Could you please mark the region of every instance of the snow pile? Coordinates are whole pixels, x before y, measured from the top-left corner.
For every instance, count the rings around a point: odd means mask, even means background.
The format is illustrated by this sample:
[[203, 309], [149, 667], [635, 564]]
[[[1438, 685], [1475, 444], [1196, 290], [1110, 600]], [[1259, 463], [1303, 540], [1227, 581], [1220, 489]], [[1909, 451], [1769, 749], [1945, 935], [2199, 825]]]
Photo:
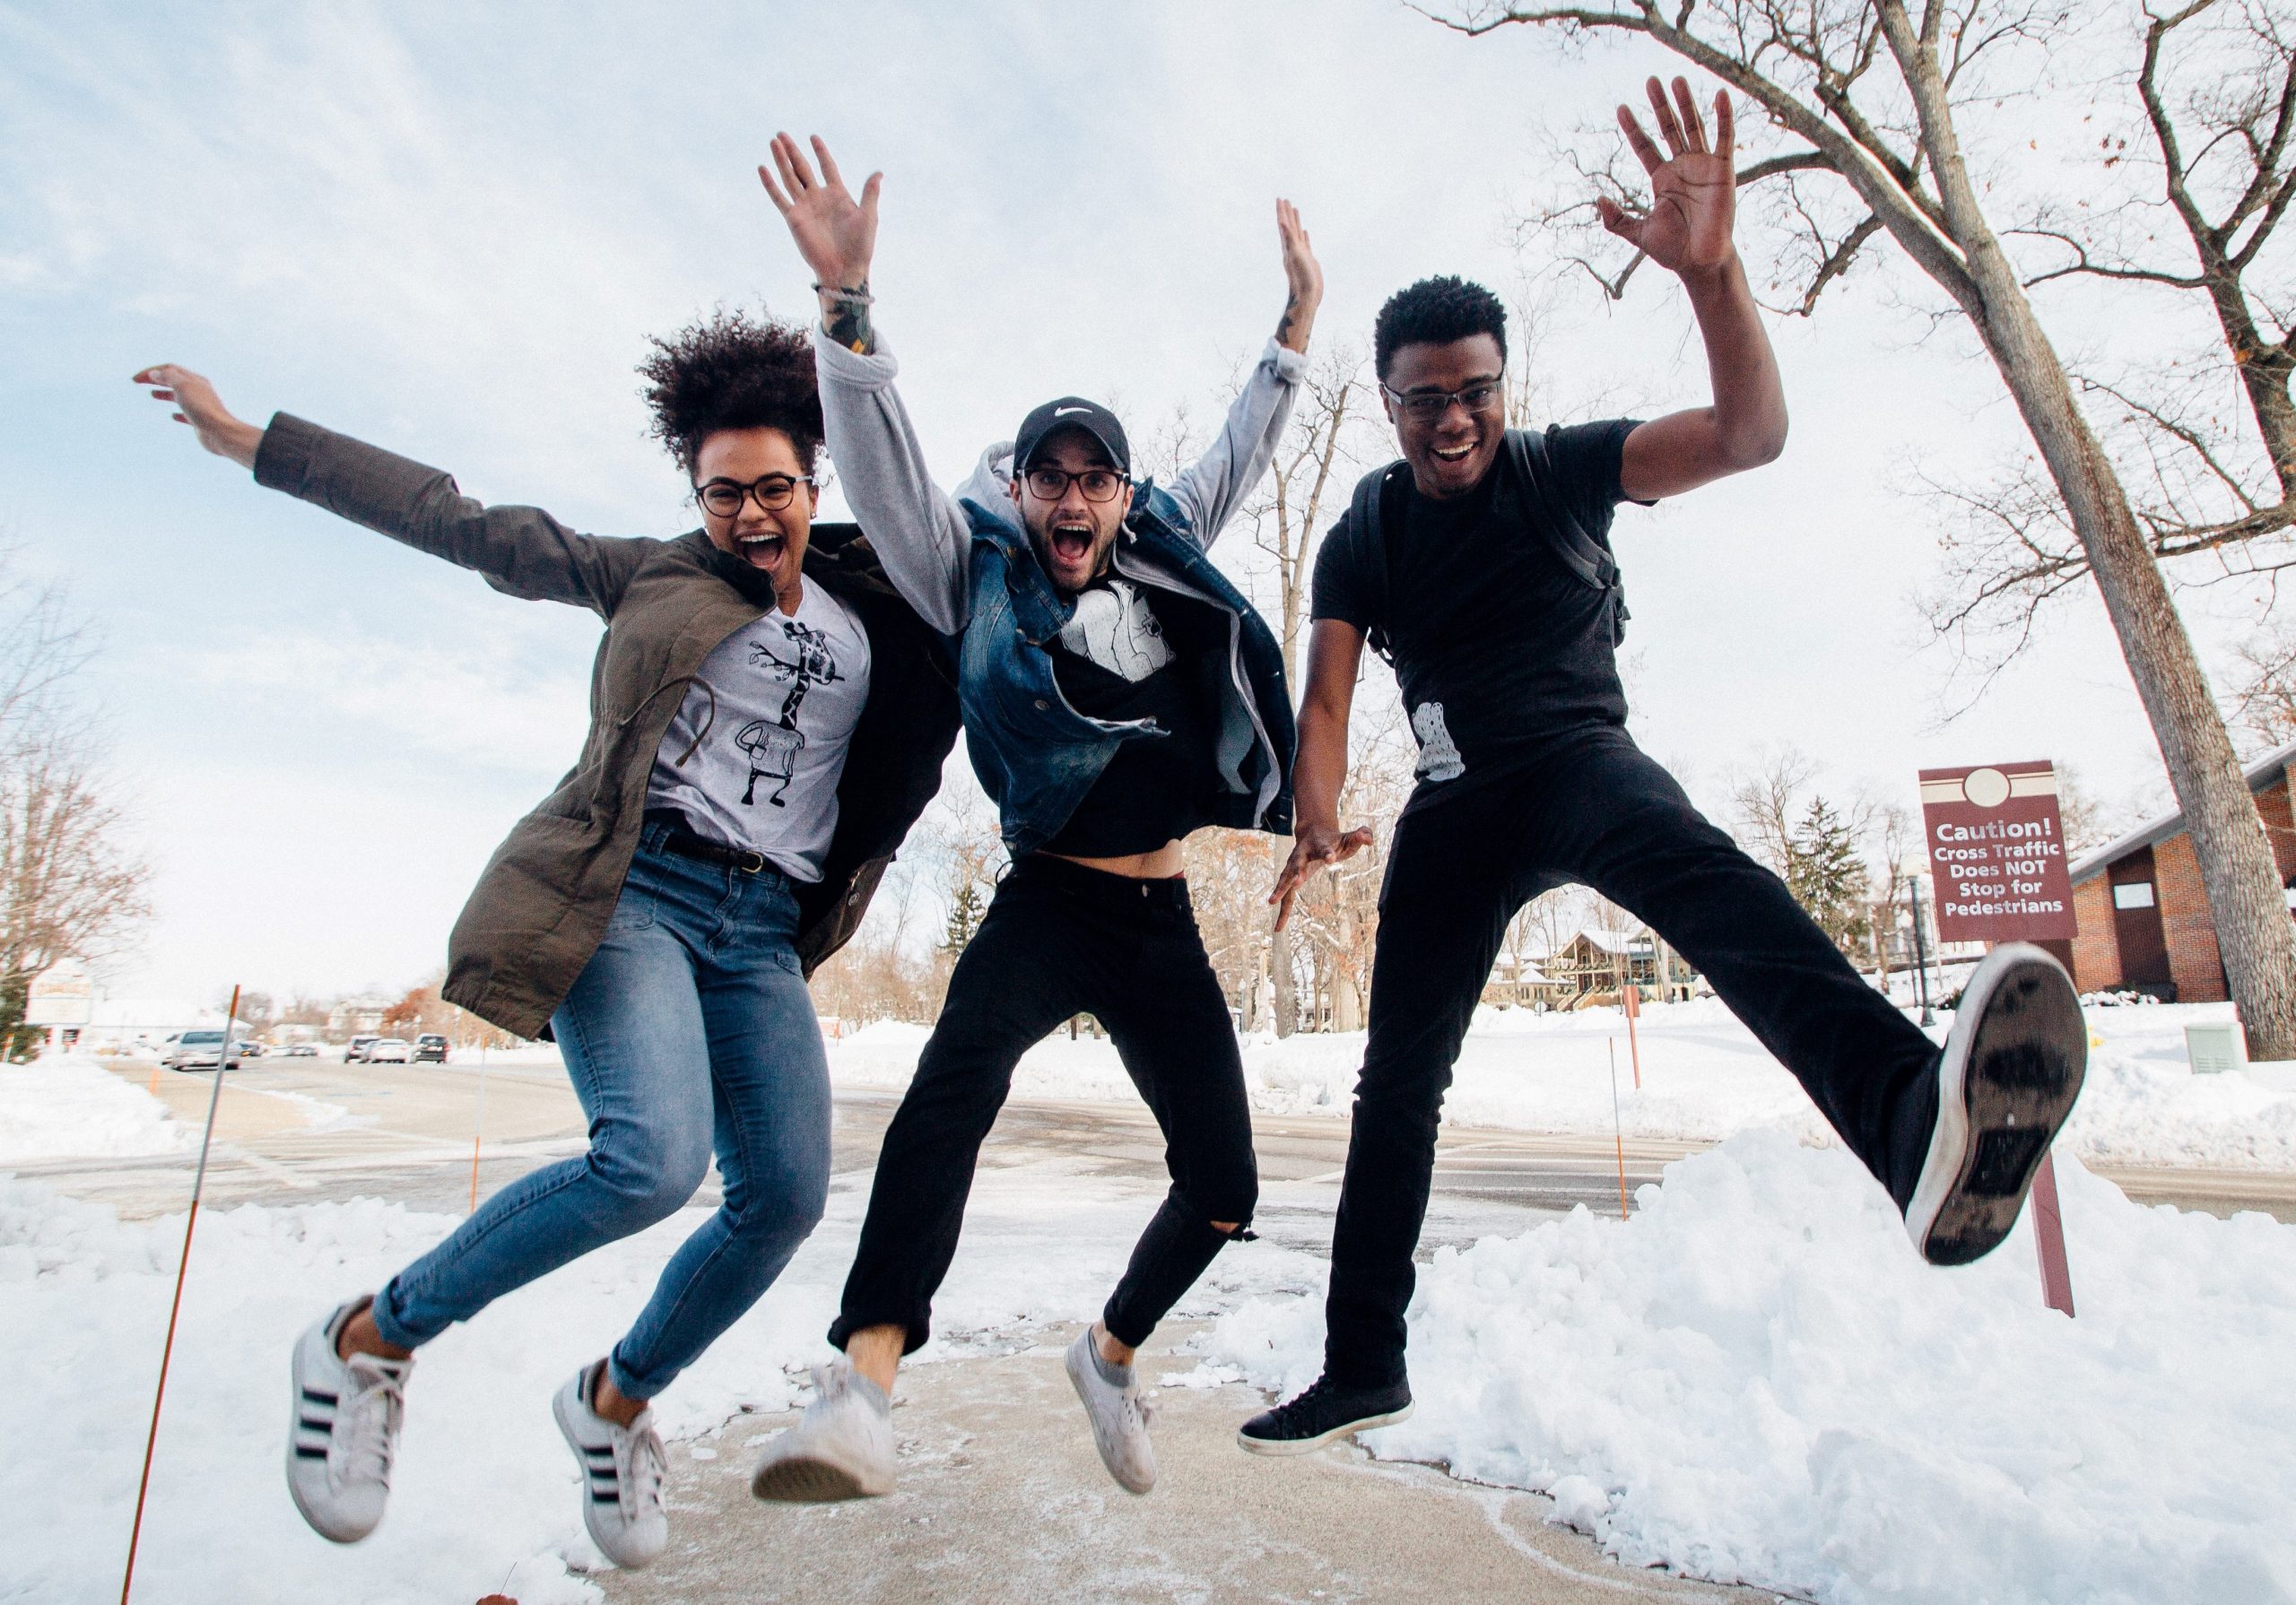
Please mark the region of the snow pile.
[[[1626, 1224], [1578, 1211], [1522, 1236], [1439, 1253], [1422, 1274], [1410, 1320], [1415, 1416], [1367, 1438], [1381, 1456], [1443, 1462], [1464, 1478], [1551, 1492], [1559, 1519], [1587, 1531], [1618, 1558], [1853, 1605], [1899, 1601], [2259, 1601], [2296, 1600], [2296, 1230], [2254, 1213], [2227, 1220], [2141, 1206], [2061, 1157], [2059, 1171], [2078, 1321], [2042, 1306], [2028, 1226], [1978, 1267], [1943, 1272], [1918, 1262], [1888, 1202], [1851, 1158], [1757, 1132], [1671, 1167]], [[1270, 1389], [1296, 1390], [1320, 1370], [1320, 1299], [1257, 1301], [1218, 1323], [1206, 1357]]]
[[196, 1143], [196, 1134], [174, 1122], [161, 1101], [111, 1073], [94, 1059], [77, 1055], [50, 1055], [22, 1065], [0, 1064], [0, 1167], [92, 1156], [131, 1157], [173, 1154]]
[[[627, 1330], [674, 1249], [704, 1218], [693, 1209], [523, 1288], [423, 1349], [409, 1390], [407, 1421], [387, 1518], [368, 1541], [340, 1549], [313, 1535], [294, 1511], [283, 1481], [290, 1343], [334, 1301], [375, 1287], [453, 1228], [457, 1219], [363, 1200], [200, 1214], [137, 1570], [138, 1598], [234, 1605], [249, 1598], [424, 1602], [509, 1592], [527, 1605], [598, 1599], [581, 1573], [603, 1564], [582, 1531], [578, 1471], [548, 1413], [552, 1391]], [[117, 1587], [185, 1219], [132, 1223], [35, 1184], [0, 1178], [0, 1355], [40, 1386], [0, 1389], [0, 1436], [31, 1449], [0, 1459], [0, 1508], [9, 1512], [0, 1601], [100, 1600]], [[916, 1361], [1033, 1342], [1042, 1328], [1096, 1315], [1161, 1189], [1080, 1183], [1065, 1167], [984, 1173], [970, 1200], [966, 1235], [935, 1311], [936, 1336]], [[866, 1199], [866, 1177], [833, 1193], [828, 1217], [766, 1297], [655, 1404], [658, 1422], [673, 1441], [706, 1433], [744, 1410], [781, 1411], [798, 1401], [804, 1366], [831, 1358], [825, 1339]], [[1248, 1297], [1300, 1293], [1317, 1278], [1312, 1259], [1265, 1242], [1222, 1259], [1177, 1314], [1213, 1315]], [[727, 1453], [748, 1453], [761, 1427], [727, 1438]]]
[[2188, 1024], [2230, 1022], [2235, 1016], [2231, 1004], [2208, 1004], [2109, 1010], [2089, 1015], [2093, 1042], [2087, 1082], [2060, 1144], [2099, 1164], [2179, 1165], [2237, 1170], [2296, 1171], [2296, 1085], [2291, 1085], [2285, 1066], [2259, 1066], [2253, 1073], [2195, 1075], [2190, 1068], [2184, 1032]]
[[[1612, 1065], [1616, 1063], [1617, 1121], [1627, 1136], [1718, 1141], [1752, 1128], [1780, 1129], [1813, 1146], [1832, 1142], [1830, 1129], [1795, 1080], [1717, 999], [1647, 1008], [1631, 1041], [1617, 1008], [1550, 1014], [1480, 1008], [1463, 1047], [1443, 1116], [1456, 1125], [1609, 1137], [1613, 1120]], [[2184, 1026], [2231, 1018], [2230, 1004], [2100, 1009], [2089, 1017], [2093, 1042], [2088, 1083], [2060, 1150], [2097, 1163], [2296, 1172], [2296, 1079], [2274, 1079], [2277, 1066], [2243, 1076], [2195, 1076], [2185, 1056]], [[1246, 1037], [1241, 1052], [1254, 1109], [1267, 1115], [1346, 1115], [1366, 1042], [1360, 1033]], [[1047, 1038], [1022, 1059], [1013, 1096], [1051, 1100], [1131, 1101], [1137, 1096], [1108, 1040], [1062, 1034]], [[829, 1045], [832, 1075], [840, 1088], [898, 1089], [906, 1085], [928, 1031], [888, 1021]], [[1941, 1014], [1934, 1032], [1941, 1040], [1952, 1017]]]

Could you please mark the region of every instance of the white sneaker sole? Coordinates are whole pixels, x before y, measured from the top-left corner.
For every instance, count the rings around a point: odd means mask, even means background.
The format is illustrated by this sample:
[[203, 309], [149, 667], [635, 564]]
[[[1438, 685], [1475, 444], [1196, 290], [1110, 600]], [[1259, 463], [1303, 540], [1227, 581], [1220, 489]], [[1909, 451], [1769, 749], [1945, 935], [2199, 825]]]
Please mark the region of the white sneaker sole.
[[1239, 1445], [1248, 1453], [1272, 1457], [1299, 1456], [1320, 1450], [1332, 1443], [1373, 1428], [1401, 1422], [1412, 1417], [1413, 1406], [1408, 1404], [1398, 1410], [1363, 1418], [1337, 1427], [1311, 1438], [1280, 1440], [1262, 1439], [1248, 1436], [1239, 1428], [1236, 1436]]
[[2072, 981], [2052, 955], [2030, 944], [2012, 943], [1997, 948], [1979, 968], [1965, 992], [1939, 1066], [1939, 1115], [1925, 1165], [1905, 1217], [1908, 1234], [1926, 1262], [1945, 1266], [1969, 1263], [1993, 1251], [2013, 1227], [2035, 1174], [2078, 1097], [2086, 1073], [2087, 1028]]
[[889, 1495], [895, 1486], [895, 1479], [855, 1469], [834, 1458], [818, 1453], [795, 1453], [761, 1461], [752, 1476], [751, 1488], [753, 1496], [763, 1502], [829, 1503]]

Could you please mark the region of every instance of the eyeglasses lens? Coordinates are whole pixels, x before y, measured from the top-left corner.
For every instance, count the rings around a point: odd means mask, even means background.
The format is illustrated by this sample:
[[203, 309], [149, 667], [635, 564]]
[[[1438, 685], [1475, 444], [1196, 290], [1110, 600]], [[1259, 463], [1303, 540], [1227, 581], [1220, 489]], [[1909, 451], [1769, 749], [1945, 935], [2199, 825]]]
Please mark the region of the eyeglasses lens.
[[731, 517], [739, 515], [744, 500], [752, 495], [765, 511], [777, 511], [787, 508], [791, 501], [796, 482], [785, 476], [770, 476], [746, 487], [726, 481], [714, 481], [701, 488], [698, 496], [703, 507], [715, 516]]

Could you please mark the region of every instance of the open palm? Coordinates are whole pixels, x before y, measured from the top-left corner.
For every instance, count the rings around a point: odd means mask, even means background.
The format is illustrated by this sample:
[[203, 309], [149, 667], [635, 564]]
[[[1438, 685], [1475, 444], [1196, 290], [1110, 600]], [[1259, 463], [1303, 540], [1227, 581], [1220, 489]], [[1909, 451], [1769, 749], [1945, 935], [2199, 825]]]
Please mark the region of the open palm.
[[866, 180], [857, 203], [847, 187], [825, 143], [817, 135], [810, 141], [820, 165], [819, 178], [796, 140], [782, 132], [771, 141], [772, 168], [759, 167], [760, 178], [819, 285], [858, 289], [868, 278], [877, 230], [882, 173], [873, 173]]
[[1664, 154], [1640, 126], [1631, 109], [1621, 105], [1617, 117], [1627, 140], [1649, 177], [1654, 195], [1648, 213], [1632, 214], [1604, 196], [1596, 204], [1605, 228], [1631, 243], [1661, 266], [1677, 273], [1715, 267], [1731, 255], [1735, 211], [1734, 117], [1726, 91], [1718, 93], [1715, 103], [1715, 134], [1712, 147], [1685, 79], [1675, 78], [1672, 105], [1658, 78], [1648, 79], [1647, 91], [1666, 151]]

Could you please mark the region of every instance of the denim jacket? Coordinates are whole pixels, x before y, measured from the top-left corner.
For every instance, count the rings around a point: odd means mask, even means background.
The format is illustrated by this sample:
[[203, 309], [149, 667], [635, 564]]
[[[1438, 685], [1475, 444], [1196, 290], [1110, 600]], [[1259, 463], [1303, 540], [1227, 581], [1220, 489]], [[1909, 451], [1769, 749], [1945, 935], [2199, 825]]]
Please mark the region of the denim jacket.
[[[959, 653], [959, 688], [969, 753], [985, 790], [999, 808], [1002, 835], [1014, 856], [1039, 847], [1060, 830], [1125, 740], [1162, 738], [1153, 721], [1106, 722], [1077, 713], [1059, 690], [1048, 646], [1068, 621], [1075, 605], [1054, 588], [1024, 534], [975, 500], [959, 502], [971, 524], [970, 607]], [[1211, 604], [1229, 620], [1229, 672], [1222, 678], [1214, 763], [1224, 787], [1211, 810], [1214, 824], [1289, 834], [1292, 811], [1291, 776], [1297, 737], [1278, 646], [1262, 618], [1207, 559], [1178, 501], [1151, 482], [1143, 484], [1110, 559], [1114, 571], [1140, 584]]]
[[[953, 497], [937, 488], [894, 382], [899, 369], [880, 332], [876, 351], [857, 354], [816, 331], [814, 346], [828, 445], [843, 488], [891, 581], [923, 620], [958, 640], [961, 710], [974, 768], [1000, 811], [1004, 840], [1016, 856], [1056, 836], [1124, 740], [1162, 738], [1152, 724], [1097, 721], [1077, 713], [1058, 690], [1048, 646], [1074, 612], [1045, 575], [1011, 502], [1011, 443], [991, 445]], [[1216, 760], [1224, 788], [1213, 811], [1216, 823], [1287, 835], [1292, 824], [1291, 774], [1297, 736], [1278, 647], [1263, 620], [1210, 561], [1205, 551], [1265, 473], [1287, 421], [1304, 359], [1270, 341], [1204, 452], [1167, 485], [1142, 482], [1110, 558], [1115, 571], [1130, 581], [1208, 604], [1229, 620], [1229, 650], [1219, 712]]]

